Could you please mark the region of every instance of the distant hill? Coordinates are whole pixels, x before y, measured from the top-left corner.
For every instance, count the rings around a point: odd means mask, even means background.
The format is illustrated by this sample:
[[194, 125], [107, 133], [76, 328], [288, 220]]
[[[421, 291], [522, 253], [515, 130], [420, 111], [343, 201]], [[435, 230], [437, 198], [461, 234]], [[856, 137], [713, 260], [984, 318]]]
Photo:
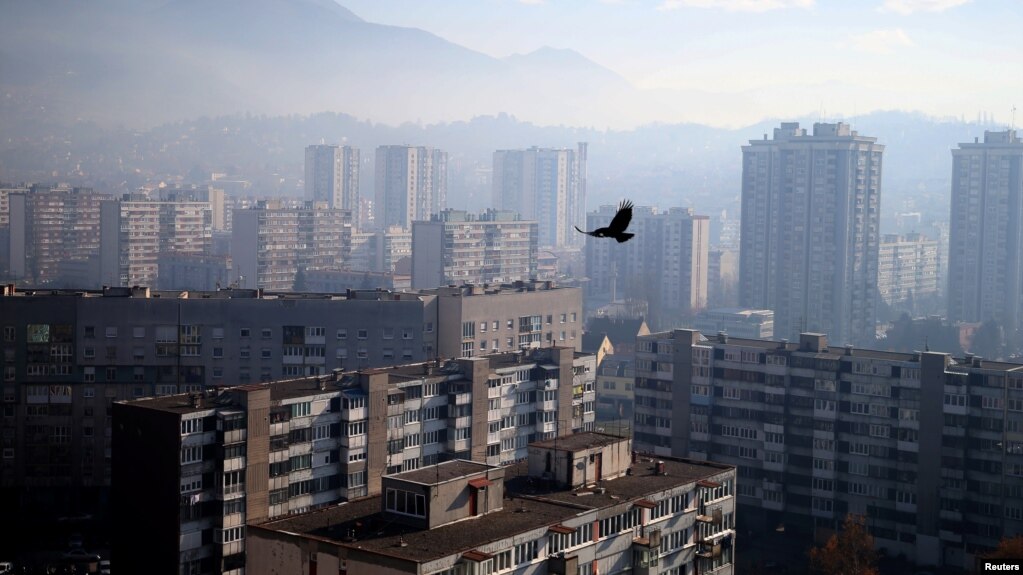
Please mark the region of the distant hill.
[[0, 27], [0, 86], [5, 96], [0, 108], [7, 123], [23, 120], [25, 126], [81, 119], [143, 128], [175, 120], [240, 113], [276, 115], [307, 114], [332, 110], [387, 123], [449, 121], [502, 112], [523, 115], [527, 110], [536, 122], [591, 126], [601, 113], [636, 93], [623, 78], [574, 52], [544, 48], [530, 54], [498, 59], [457, 45], [422, 30], [369, 23], [331, 0], [34, 0], [30, 2], [5, 2]]

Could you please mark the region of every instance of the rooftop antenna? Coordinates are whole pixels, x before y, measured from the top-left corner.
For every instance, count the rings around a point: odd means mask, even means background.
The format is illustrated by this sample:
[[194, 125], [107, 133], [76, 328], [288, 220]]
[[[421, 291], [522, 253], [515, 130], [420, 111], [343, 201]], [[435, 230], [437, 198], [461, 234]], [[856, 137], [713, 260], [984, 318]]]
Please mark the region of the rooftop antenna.
[[1014, 130], [1015, 128], [1015, 119], [1016, 107], [1014, 104], [1011, 110], [1011, 119], [1010, 130]]
[[928, 337], [929, 336], [925, 335], [925, 351], [927, 352], [931, 351], [929, 349]]

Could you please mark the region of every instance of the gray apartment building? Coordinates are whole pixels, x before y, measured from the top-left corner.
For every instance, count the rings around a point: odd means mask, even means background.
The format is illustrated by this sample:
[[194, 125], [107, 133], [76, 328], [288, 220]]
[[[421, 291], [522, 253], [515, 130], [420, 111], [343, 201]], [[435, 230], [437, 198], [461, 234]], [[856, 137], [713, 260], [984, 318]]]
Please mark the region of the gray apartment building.
[[939, 280], [942, 274], [940, 267], [939, 250], [939, 241], [918, 233], [909, 233], [904, 235], [890, 234], [883, 236], [879, 251], [878, 292], [881, 298], [887, 305], [899, 308], [909, 307], [911, 312], [915, 300], [934, 298], [941, 292]]
[[[647, 301], [650, 305], [651, 317], [675, 325], [678, 318], [698, 311], [707, 305], [709, 232], [710, 221], [707, 216], [695, 215], [690, 208], [672, 208], [660, 214], [655, 207], [637, 206], [628, 230], [637, 235], [623, 244], [603, 239], [587, 237], [585, 248], [588, 308], [592, 309], [616, 300], [629, 298]], [[606, 205], [588, 215], [586, 229], [591, 230], [607, 226], [616, 214], [617, 206]]]
[[995, 319], [1000, 322], [1008, 335], [1013, 336], [1020, 326], [1021, 302], [1023, 291], [1023, 240], [1019, 232], [1023, 216], [1023, 143], [1014, 130], [998, 132], [985, 131], [984, 142], [964, 143], [952, 151], [953, 163], [951, 212], [948, 258], [949, 271], [948, 314], [952, 321], [979, 322]]
[[[155, 199], [144, 193], [124, 194], [121, 199], [102, 202], [100, 218], [99, 285], [114, 286], [154, 286], [158, 283], [160, 254], [168, 253], [192, 256], [206, 256], [212, 252], [212, 211], [209, 201], [193, 201], [190, 194], [170, 194], [167, 201]], [[94, 283], [85, 287], [95, 288], [98, 284]]]
[[723, 335], [707, 338], [690, 329], [642, 336], [636, 355], [635, 441], [637, 449], [658, 455], [689, 456], [738, 466], [738, 502], [751, 529], [771, 529], [780, 524], [793, 536], [835, 529], [847, 513], [863, 515], [878, 547], [920, 563], [972, 569], [975, 556], [996, 546], [1000, 539], [1023, 533], [1023, 365], [929, 352], [895, 353], [828, 345], [826, 335], [804, 333], [796, 343], [734, 338]]
[[329, 208], [348, 210], [357, 216], [360, 197], [359, 193], [360, 149], [349, 146], [325, 145], [310, 145], [305, 148], [305, 172], [304, 183], [306, 200], [326, 202]]
[[583, 227], [585, 221], [587, 144], [581, 141], [575, 149], [554, 149], [533, 147], [525, 150], [497, 150], [493, 154], [492, 208], [518, 213], [523, 219], [538, 222], [538, 245], [548, 248], [555, 247], [559, 248], [582, 245], [584, 236], [574, 230], [573, 226]]
[[531, 280], [537, 276], [537, 222], [521, 220], [516, 213], [492, 210], [476, 215], [462, 211], [449, 209], [433, 216], [430, 221], [415, 221], [412, 226], [412, 288], [417, 289], [428, 289], [451, 284], [497, 284]]
[[873, 138], [859, 135], [844, 123], [814, 123], [812, 136], [796, 123], [784, 123], [774, 130], [774, 139], [752, 140], [743, 148], [742, 205], [740, 252], [739, 306], [775, 310], [775, 335], [794, 339], [802, 331], [826, 332], [838, 343], [874, 342], [877, 292], [882, 153], [885, 148]]
[[[26, 505], [33, 494], [53, 499], [72, 489], [95, 489], [84, 504], [99, 506], [102, 488], [110, 485], [110, 412], [112, 401], [330, 373], [333, 369], [364, 369], [439, 358], [483, 355], [495, 351], [515, 351], [547, 340], [579, 350], [581, 327], [581, 297], [579, 289], [520, 283], [486, 290], [475, 286], [401, 293], [378, 290], [353, 290], [340, 294], [300, 294], [231, 289], [210, 292], [112, 288], [101, 291], [23, 291], [5, 285], [0, 293], [0, 347], [3, 353], [0, 487], [26, 489]], [[488, 329], [463, 338], [466, 322], [479, 328], [485, 320]], [[48, 485], [46, 492], [31, 488]], [[555, 334], [569, 334], [563, 342]], [[471, 351], [461, 352], [466, 343]]]
[[[128, 536], [114, 544], [119, 566], [130, 572], [169, 573], [242, 573], [244, 561], [246, 526], [383, 492], [390, 474], [410, 472], [451, 459], [470, 459], [496, 467], [525, 459], [529, 443], [593, 428], [595, 362], [591, 357], [564, 346], [530, 351], [348, 372], [340, 370], [324, 376], [227, 388], [218, 393], [181, 394], [113, 404], [113, 482], [120, 486], [113, 495], [115, 522], [136, 524], [141, 541]], [[140, 497], [157, 503], [145, 518], [137, 518], [137, 504]]]
[[440, 213], [446, 206], [448, 171], [447, 167], [448, 153], [441, 150], [423, 146], [391, 145], [377, 147], [374, 180], [375, 194], [374, 215], [376, 228], [383, 231], [395, 225], [407, 230], [411, 228], [413, 221], [428, 220], [431, 214]]
[[89, 188], [74, 188], [64, 185], [52, 186], [34, 185], [26, 190], [10, 189], [7, 196], [9, 220], [7, 244], [9, 277], [27, 284], [41, 286], [56, 286], [67, 285], [65, 267], [72, 262], [82, 262], [95, 268], [100, 248], [100, 220], [101, 202], [111, 196], [98, 193]]
[[411, 274], [412, 240], [412, 232], [398, 226], [392, 226], [386, 230], [378, 231], [353, 233], [351, 255], [346, 265], [348, 269], [360, 271], [368, 271], [406, 275]]
[[416, 575], [542, 574], [567, 575], [628, 572], [636, 575], [710, 573], [733, 574], [735, 544], [734, 467], [676, 458], [657, 460], [631, 458], [629, 439], [592, 432], [530, 444], [528, 461], [507, 468], [459, 460], [385, 477], [383, 495], [250, 527], [249, 574], [333, 572], [343, 571], [350, 575], [385, 573]]
[[692, 323], [693, 328], [703, 333], [712, 335], [723, 332], [733, 337], [756, 339], [772, 339], [774, 335], [774, 313], [770, 310], [759, 310], [736, 308], [717, 308], [703, 311], [695, 317]]
[[319, 268], [343, 268], [350, 255], [352, 228], [350, 211], [331, 208], [324, 202], [307, 202], [301, 207], [288, 207], [280, 201], [260, 201], [255, 208], [234, 211], [231, 248], [233, 271], [241, 288], [292, 291], [298, 269]]

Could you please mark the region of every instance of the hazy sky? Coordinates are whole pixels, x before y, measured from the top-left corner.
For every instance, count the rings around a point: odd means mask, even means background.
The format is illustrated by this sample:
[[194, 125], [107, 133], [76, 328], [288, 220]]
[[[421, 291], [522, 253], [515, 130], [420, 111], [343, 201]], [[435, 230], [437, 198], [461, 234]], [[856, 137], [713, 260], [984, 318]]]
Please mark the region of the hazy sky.
[[[362, 18], [377, 23], [421, 28], [458, 44], [497, 57], [529, 52], [544, 46], [570, 48], [625, 77], [637, 88], [671, 92], [661, 99], [677, 109], [665, 114], [671, 117], [697, 115], [707, 123], [736, 126], [761, 119], [824, 112], [826, 117], [850, 116], [880, 109], [918, 110], [932, 115], [976, 118], [980, 110], [1008, 123], [1015, 103], [1023, 110], [1023, 45], [1018, 40], [1023, 20], [1023, 2], [1016, 0], [386, 0], [338, 0]], [[686, 105], [700, 112], [684, 114]]]

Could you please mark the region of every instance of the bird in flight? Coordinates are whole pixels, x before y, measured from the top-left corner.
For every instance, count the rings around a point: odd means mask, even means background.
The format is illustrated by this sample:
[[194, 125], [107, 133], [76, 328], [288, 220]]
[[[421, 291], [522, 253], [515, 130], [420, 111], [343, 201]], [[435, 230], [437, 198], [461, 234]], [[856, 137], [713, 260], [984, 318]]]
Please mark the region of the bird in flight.
[[616, 239], [620, 243], [627, 241], [635, 235], [633, 233], [624, 233], [632, 219], [632, 211], [633, 205], [631, 201], [625, 200], [621, 202], [615, 216], [607, 227], [599, 228], [591, 232], [587, 232], [576, 227], [577, 231], [595, 237], [602, 238], [607, 237]]

